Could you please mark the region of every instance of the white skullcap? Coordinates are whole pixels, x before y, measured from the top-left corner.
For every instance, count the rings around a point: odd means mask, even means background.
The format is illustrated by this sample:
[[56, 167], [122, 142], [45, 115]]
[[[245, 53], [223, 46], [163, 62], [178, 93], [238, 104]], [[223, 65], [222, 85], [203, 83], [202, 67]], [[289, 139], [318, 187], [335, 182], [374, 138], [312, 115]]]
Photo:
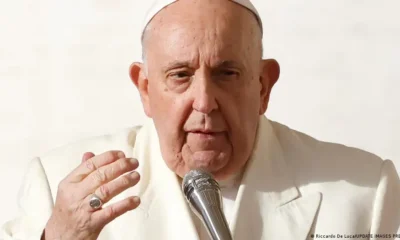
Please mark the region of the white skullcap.
[[[173, 3], [180, 0], [155, 0], [153, 4], [147, 14], [143, 23], [142, 28], [142, 35], [144, 31], [149, 22], [154, 18], [154, 16], [164, 8]], [[246, 8], [252, 12], [253, 12], [256, 17], [259, 24], [260, 25], [261, 33], [263, 33], [263, 31], [262, 22], [258, 12], [254, 6], [250, 1], [251, 0], [229, 0], [236, 3]]]

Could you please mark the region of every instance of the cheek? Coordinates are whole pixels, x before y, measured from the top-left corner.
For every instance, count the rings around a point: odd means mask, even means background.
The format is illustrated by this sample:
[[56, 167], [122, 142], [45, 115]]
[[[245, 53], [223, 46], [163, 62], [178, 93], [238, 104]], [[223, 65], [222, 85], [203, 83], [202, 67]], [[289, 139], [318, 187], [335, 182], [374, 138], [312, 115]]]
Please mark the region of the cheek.
[[183, 136], [182, 127], [185, 120], [186, 120], [187, 114], [190, 109], [191, 105], [185, 100], [184, 96], [180, 95], [174, 94], [165, 89], [161, 86], [154, 86], [149, 93], [150, 102], [150, 106], [152, 114], [152, 118], [158, 131], [162, 146], [160, 147], [167, 149], [173, 148], [175, 153], [177, 148], [182, 142]]
[[243, 150], [249, 148], [248, 141], [252, 136], [257, 124], [259, 117], [260, 95], [259, 91], [255, 84], [249, 85], [240, 88], [236, 88], [238, 91], [232, 91], [224, 93], [224, 98], [222, 98], [221, 103], [222, 112], [230, 128], [231, 134], [231, 139], [235, 149], [239, 149]]
[[150, 107], [152, 112], [153, 120], [156, 121], [164, 120], [165, 121], [169, 121], [175, 115], [170, 112], [174, 112], [178, 109], [178, 105], [175, 98], [171, 95], [163, 84], [159, 82], [154, 81], [149, 84], [149, 93]]
[[235, 121], [239, 121], [240, 124], [243, 124], [246, 119], [251, 118], [258, 114], [259, 110], [260, 98], [260, 93], [255, 84], [248, 85], [235, 88], [231, 88], [227, 90], [229, 91], [224, 91], [223, 97], [221, 99], [221, 108], [223, 108], [225, 113], [224, 114], [228, 121], [230, 119]]
[[242, 92], [241, 90], [238, 103], [242, 111], [246, 112], [245, 117], [250, 117], [251, 119], [254, 115], [258, 115], [259, 111], [261, 97], [260, 92], [261, 91], [259, 82], [255, 79], [252, 79], [250, 83], [244, 87]]

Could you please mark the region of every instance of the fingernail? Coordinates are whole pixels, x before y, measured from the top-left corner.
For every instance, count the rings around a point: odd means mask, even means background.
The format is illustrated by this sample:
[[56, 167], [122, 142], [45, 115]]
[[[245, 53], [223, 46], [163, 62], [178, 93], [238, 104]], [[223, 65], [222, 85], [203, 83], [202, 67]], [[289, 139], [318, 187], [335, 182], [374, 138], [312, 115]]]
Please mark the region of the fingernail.
[[134, 197], [133, 200], [135, 204], [139, 204], [140, 202], [140, 198], [138, 197]]
[[134, 158], [130, 158], [131, 163], [135, 164], [138, 163], [138, 160]]
[[138, 172], [134, 171], [135, 172], [131, 172], [131, 177], [134, 178], [139, 178], [140, 176]]
[[117, 156], [120, 158], [124, 158], [125, 156], [124, 152], [118, 152]]

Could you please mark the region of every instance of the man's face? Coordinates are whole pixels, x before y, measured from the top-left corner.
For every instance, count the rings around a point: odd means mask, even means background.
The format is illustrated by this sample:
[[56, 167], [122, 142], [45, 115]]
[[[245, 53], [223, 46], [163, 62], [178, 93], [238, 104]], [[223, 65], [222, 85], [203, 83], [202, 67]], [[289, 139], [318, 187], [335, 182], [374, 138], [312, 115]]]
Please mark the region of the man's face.
[[138, 83], [146, 113], [154, 121], [159, 137], [162, 155], [169, 168], [182, 177], [191, 169], [202, 168], [209, 171], [218, 179], [223, 179], [242, 168], [252, 153], [259, 117], [266, 109], [266, 89], [273, 86], [265, 86], [262, 80], [263, 63], [261, 59], [261, 34], [255, 18], [251, 12], [232, 2], [221, 0], [181, 0], [161, 11], [152, 21], [149, 26], [150, 30], [146, 40], [146, 49], [147, 73], [142, 69], [142, 78]]

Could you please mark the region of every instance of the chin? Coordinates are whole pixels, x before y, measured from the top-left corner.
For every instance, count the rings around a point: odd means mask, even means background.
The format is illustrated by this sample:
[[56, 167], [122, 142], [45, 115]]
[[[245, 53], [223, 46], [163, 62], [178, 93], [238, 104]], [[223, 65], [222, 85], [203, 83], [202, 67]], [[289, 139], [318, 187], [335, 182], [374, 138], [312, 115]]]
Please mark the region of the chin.
[[199, 165], [192, 167], [187, 166], [189, 165], [180, 166], [171, 170], [175, 172], [179, 177], [184, 178], [185, 175], [190, 171], [196, 169], [201, 169], [208, 172], [212, 174], [214, 178], [218, 181], [224, 180], [231, 176], [234, 172], [235, 171], [230, 164], [226, 165], [222, 167], [211, 166], [202, 164], [197, 164]]
[[211, 173], [216, 172], [226, 167], [229, 163], [231, 156], [231, 154], [225, 152], [210, 150], [212, 151], [199, 151], [192, 154], [186, 162], [190, 169], [197, 169], [201, 168]]
[[184, 160], [179, 164], [172, 167], [171, 170], [175, 172], [176, 174], [182, 178], [186, 175], [189, 171], [197, 169], [201, 169], [210, 173], [215, 177], [219, 176], [220, 172], [224, 172], [229, 162], [229, 159], [191, 159], [187, 161]]
[[202, 162], [198, 162], [192, 167], [188, 168], [188, 170], [184, 173], [186, 173], [191, 170], [196, 169], [201, 169], [208, 172], [212, 174], [215, 179], [219, 181], [224, 180], [228, 178], [236, 171], [233, 165], [235, 164], [230, 161], [230, 159], [225, 159], [227, 160], [219, 161]]
[[210, 173], [217, 179], [221, 179], [228, 177], [232, 171], [232, 164], [234, 164], [232, 161], [232, 153], [231, 149], [216, 149], [200, 150], [194, 152], [190, 151], [186, 145], [179, 154], [174, 154], [168, 158], [166, 162], [169, 168], [174, 172], [180, 177], [183, 178], [189, 171], [197, 169], [201, 169]]

